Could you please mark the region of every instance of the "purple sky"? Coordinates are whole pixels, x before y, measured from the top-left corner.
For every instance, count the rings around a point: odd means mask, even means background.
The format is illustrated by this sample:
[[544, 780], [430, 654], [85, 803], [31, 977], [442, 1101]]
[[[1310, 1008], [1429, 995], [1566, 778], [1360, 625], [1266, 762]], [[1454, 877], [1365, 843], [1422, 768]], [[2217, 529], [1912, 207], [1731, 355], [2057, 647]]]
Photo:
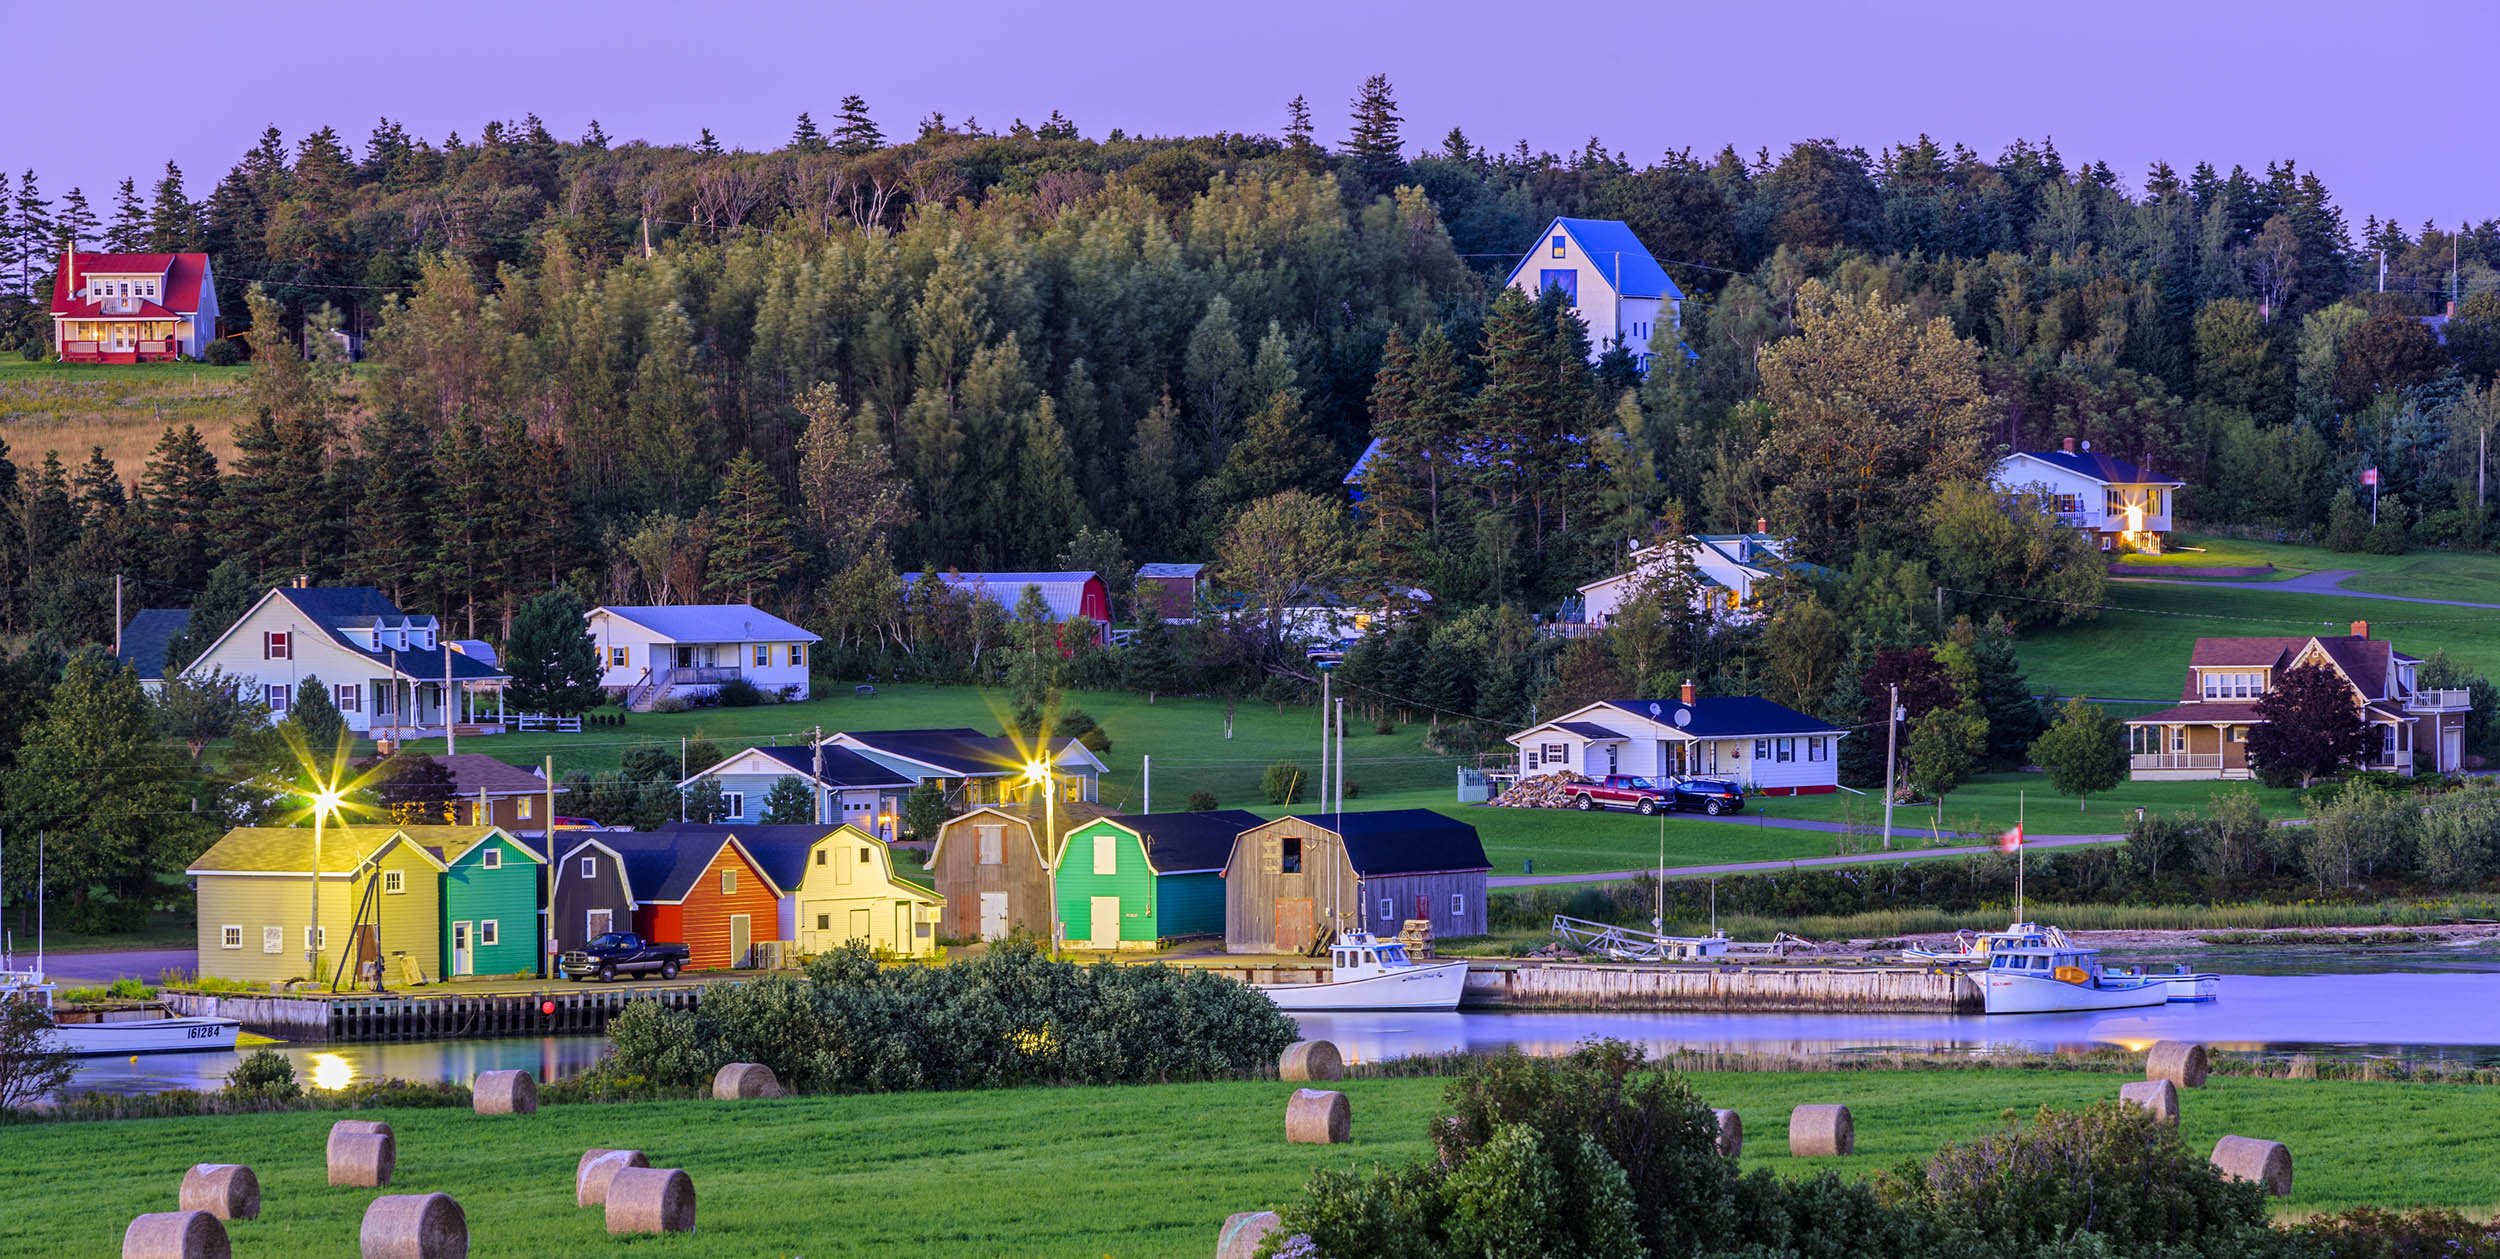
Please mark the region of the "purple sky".
[[[777, 147], [802, 108], [826, 120], [844, 92], [860, 92], [891, 136], [932, 110], [997, 126], [1063, 109], [1086, 132], [1280, 131], [1285, 99], [1307, 94], [1328, 143], [1344, 139], [1344, 103], [1367, 72], [1390, 73], [1406, 116], [1410, 149], [1432, 145], [1454, 123], [1485, 145], [1573, 151], [1593, 133], [1640, 161], [1670, 147], [1772, 146], [1824, 134], [1874, 150], [1925, 132], [1993, 155], [2014, 136], [2052, 136], [2070, 163], [2106, 159], [2134, 189], [2151, 159], [2249, 166], [2289, 156], [2322, 174], [2355, 228], [2373, 211], [2408, 225], [2500, 217], [2500, 75], [2477, 63], [2500, 44], [2500, 6], [2477, 0], [2369, 5], [2112, 0], [2097, 4], [1674, 3], [1649, 0], [1571, 6], [1280, 0], [1251, 3], [733, 3], [410, 0], [381, 4], [269, 0], [150, 23], [151, 39], [98, 41], [92, 10], [32, 3], [11, 18], [16, 76], [0, 165], [37, 169], [49, 194], [80, 184], [101, 213], [124, 174], [147, 186], [170, 157], [201, 196], [270, 122], [292, 139], [326, 122], [357, 143], [385, 113], [430, 138], [535, 111], [566, 138], [596, 117], [615, 138], [687, 142], [705, 125], [734, 147]], [[99, 91], [82, 60], [46, 52], [145, 47], [138, 85], [180, 86], [196, 106], [166, 110], [119, 76]]]

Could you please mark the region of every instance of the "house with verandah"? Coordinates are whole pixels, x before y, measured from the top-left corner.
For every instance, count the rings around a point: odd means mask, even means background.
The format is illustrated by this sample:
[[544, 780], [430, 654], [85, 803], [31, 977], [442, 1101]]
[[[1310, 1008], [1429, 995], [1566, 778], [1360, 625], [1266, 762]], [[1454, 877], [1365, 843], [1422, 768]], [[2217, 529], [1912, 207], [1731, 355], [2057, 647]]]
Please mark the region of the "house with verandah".
[[463, 735], [496, 734], [505, 729], [503, 694], [509, 679], [499, 668], [467, 654], [441, 638], [437, 617], [404, 612], [374, 587], [315, 587], [302, 580], [270, 590], [180, 672], [195, 681], [220, 672], [248, 697], [266, 704], [271, 721], [282, 720], [310, 681], [319, 680], [351, 731], [377, 739], [440, 737], [448, 726]]
[[748, 604], [648, 606], [602, 605], [585, 613], [585, 624], [602, 662], [601, 684], [630, 710], [644, 711], [664, 697], [686, 697], [738, 679], [792, 701], [809, 697], [809, 655], [820, 636]]
[[2249, 734], [2265, 721], [2258, 704], [2290, 670], [2304, 666], [2325, 667], [2343, 682], [2375, 735], [2371, 749], [2356, 767], [2411, 776], [2418, 766], [2442, 774], [2464, 768], [2464, 727], [2472, 696], [2464, 689], [2426, 689], [2419, 684], [2421, 659], [2396, 650], [2388, 640], [2370, 638], [2367, 621], [2354, 621], [2347, 635], [2198, 638], [2193, 646], [2179, 704], [2127, 720], [2131, 777], [2138, 781], [2248, 779], [2256, 775], [2248, 756]]
[[2092, 448], [2091, 441], [2066, 438], [2058, 450], [2018, 451], [2004, 457], [1991, 476], [1992, 484], [2003, 493], [2026, 491], [2038, 496], [2043, 510], [2054, 514], [2060, 522], [2092, 536], [2101, 550], [2158, 554], [2167, 548], [2177, 493], [2186, 483]]
[[50, 306], [53, 356], [63, 363], [130, 363], [198, 359], [217, 336], [219, 313], [208, 254], [195, 252], [131, 254], [80, 253], [73, 247], [64, 251]]

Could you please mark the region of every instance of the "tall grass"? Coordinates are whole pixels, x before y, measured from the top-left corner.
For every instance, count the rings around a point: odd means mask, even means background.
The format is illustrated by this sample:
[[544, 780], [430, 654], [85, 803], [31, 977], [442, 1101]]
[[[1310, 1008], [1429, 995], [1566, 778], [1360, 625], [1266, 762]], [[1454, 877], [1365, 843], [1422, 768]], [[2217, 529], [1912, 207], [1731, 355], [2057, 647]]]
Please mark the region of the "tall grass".
[[[2351, 904], [2081, 905], [2031, 902], [2024, 909], [2027, 918], [2073, 930], [2201, 930], [2433, 925], [2462, 919], [2500, 917], [2500, 906], [2488, 900]], [[1781, 931], [1813, 939], [1866, 939], [2003, 927], [2011, 916], [2011, 905], [1967, 911], [1909, 910], [1785, 918], [1751, 915], [1723, 915], [1717, 925], [1732, 938], [1764, 940]], [[1669, 934], [1700, 934], [1708, 929], [1707, 921], [1671, 921]]]

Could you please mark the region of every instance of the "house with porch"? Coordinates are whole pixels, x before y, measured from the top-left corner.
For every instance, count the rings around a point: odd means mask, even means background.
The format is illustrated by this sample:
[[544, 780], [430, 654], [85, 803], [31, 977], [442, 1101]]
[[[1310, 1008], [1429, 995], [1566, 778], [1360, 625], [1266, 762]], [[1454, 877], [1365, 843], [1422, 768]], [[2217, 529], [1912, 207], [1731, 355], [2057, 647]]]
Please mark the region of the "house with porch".
[[1632, 566], [1626, 571], [1579, 587], [1582, 623], [1599, 629], [1611, 624], [1625, 603], [1635, 598], [1646, 583], [1656, 580], [1674, 566], [1688, 566], [1697, 585], [1691, 600], [1694, 613], [1733, 624], [1749, 624], [1760, 616], [1755, 606], [1758, 589], [1784, 576], [1816, 576], [1826, 571], [1820, 566], [1792, 559], [1792, 540], [1769, 533], [1767, 521], [1759, 520], [1751, 533], [1690, 535], [1645, 545], [1636, 540], [1631, 547]]
[[[911, 785], [934, 781], [944, 788], [951, 810], [1029, 799], [1032, 795], [1027, 770], [1042, 754], [1007, 735], [986, 735], [973, 728], [934, 728], [930, 729], [843, 731], [828, 737], [826, 746], [850, 751], [911, 781]], [[1062, 802], [1092, 802], [1098, 799], [1099, 777], [1108, 767], [1078, 739], [1067, 739], [1051, 752], [1052, 772]]]
[[2254, 778], [2246, 749], [2251, 728], [2264, 722], [2256, 704], [2289, 670], [2309, 664], [2328, 668], [2350, 688], [2352, 699], [2379, 737], [2357, 768], [2412, 775], [2419, 766], [2440, 774], [2464, 767], [2464, 727], [2471, 694], [2463, 689], [2422, 689], [2418, 683], [2419, 658], [2397, 651], [2389, 641], [2369, 638], [2368, 622], [2355, 621], [2345, 636], [2198, 638], [2193, 646], [2179, 705], [2128, 720], [2131, 778], [2141, 781]]
[[351, 731], [377, 739], [441, 737], [448, 727], [463, 735], [495, 734], [504, 730], [503, 695], [509, 679], [500, 669], [461, 652], [442, 640], [435, 616], [404, 613], [375, 587], [315, 587], [300, 581], [272, 589], [180, 672], [194, 680], [219, 672], [267, 706], [271, 721], [282, 720], [307, 683], [323, 685]]
[[1990, 480], [2001, 492], [2030, 492], [2042, 499], [2042, 507], [2064, 523], [2095, 537], [2101, 550], [2158, 554], [2166, 548], [2177, 493], [2186, 483], [2157, 475], [2149, 469], [2092, 449], [2090, 441], [2066, 438], [2058, 450], [2013, 452], [2000, 461]]
[[1838, 790], [1838, 744], [1848, 731], [1763, 698], [1744, 696], [1702, 697], [1688, 681], [1677, 697], [1599, 701], [1507, 736], [1519, 751], [1518, 774], [1523, 777], [1567, 771], [1593, 778], [1619, 773], [1653, 778], [1696, 777], [1736, 782], [1750, 793], [1766, 795], [1820, 794]]
[[645, 711], [663, 697], [691, 695], [739, 678], [787, 700], [805, 700], [809, 694], [809, 654], [820, 636], [745, 603], [714, 605], [632, 606], [604, 605], [585, 613], [586, 627], [598, 649], [603, 668], [601, 683], [630, 710]]
[[50, 307], [53, 355], [64, 363], [129, 363], [198, 359], [217, 334], [219, 312], [209, 259], [205, 253], [81, 254], [73, 247], [64, 252]]
[[1645, 369], [1655, 347], [1671, 349], [1679, 344], [1680, 308], [1684, 295], [1625, 221], [1559, 217], [1549, 223], [1534, 247], [1518, 261], [1504, 283], [1535, 299], [1548, 289], [1559, 289], [1588, 328], [1592, 361], [1619, 344]]
[[719, 782], [725, 807], [722, 820], [731, 824], [762, 822], [765, 800], [776, 782], [788, 776], [813, 785], [818, 802], [817, 821], [826, 825], [847, 824], [888, 843], [897, 838], [902, 798], [919, 781], [852, 749], [828, 741], [822, 744], [761, 746], [742, 750], [680, 782], [681, 791], [707, 779]]

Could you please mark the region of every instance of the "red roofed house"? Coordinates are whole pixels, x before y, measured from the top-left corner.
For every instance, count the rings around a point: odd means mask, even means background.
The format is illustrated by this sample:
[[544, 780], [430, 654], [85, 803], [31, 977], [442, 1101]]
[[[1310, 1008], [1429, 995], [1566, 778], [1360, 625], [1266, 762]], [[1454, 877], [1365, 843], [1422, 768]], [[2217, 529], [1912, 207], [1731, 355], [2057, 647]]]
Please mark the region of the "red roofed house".
[[62, 362], [123, 363], [198, 358], [217, 334], [218, 308], [206, 253], [132, 254], [80, 254], [73, 248], [65, 253], [50, 308], [56, 357]]
[[2346, 636], [2197, 638], [2179, 706], [2128, 720], [2132, 778], [2139, 780], [2244, 779], [2254, 777], [2247, 758], [2247, 732], [2258, 721], [2257, 702], [2285, 672], [2302, 665], [2321, 665], [2334, 671], [2351, 687], [2355, 703], [2379, 734], [2379, 744], [2359, 767], [2412, 775], [2417, 749], [2432, 772], [2449, 773], [2462, 768], [2464, 719], [2471, 699], [2465, 690], [2421, 690], [2417, 685], [2418, 658], [2396, 651], [2388, 641], [2369, 639], [2367, 622], [2355, 621]]

